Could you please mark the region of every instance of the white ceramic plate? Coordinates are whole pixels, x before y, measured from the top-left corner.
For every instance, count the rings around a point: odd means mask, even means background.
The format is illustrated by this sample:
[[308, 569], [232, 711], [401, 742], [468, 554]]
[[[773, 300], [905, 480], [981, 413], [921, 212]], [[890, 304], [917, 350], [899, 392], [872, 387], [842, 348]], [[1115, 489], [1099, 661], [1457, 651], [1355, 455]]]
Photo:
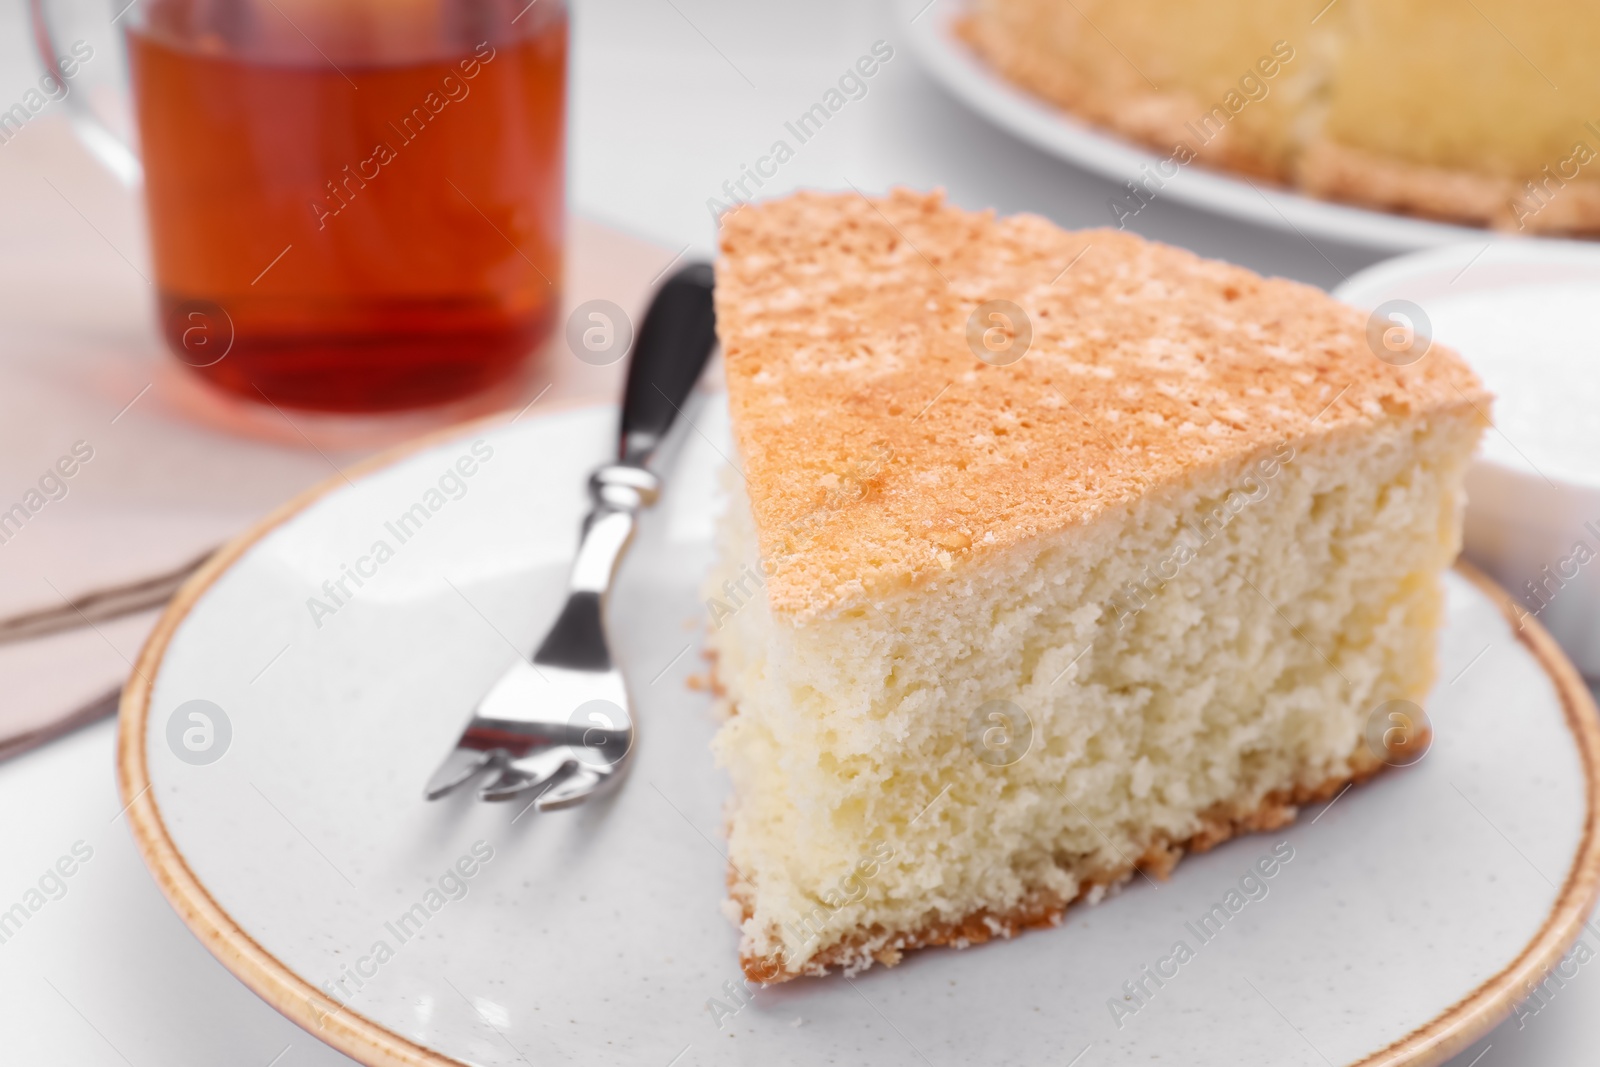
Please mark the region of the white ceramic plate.
[[[1441, 683], [1430, 704], [1436, 743], [1419, 765], [1381, 776], [1277, 834], [1246, 837], [1184, 862], [1168, 884], [1134, 883], [1102, 905], [1072, 909], [1062, 927], [964, 951], [930, 950], [854, 979], [802, 980], [737, 999], [736, 932], [718, 910], [725, 891], [720, 816], [727, 786], [706, 749], [714, 727], [708, 696], [684, 683], [703, 668], [697, 579], [704, 568], [726, 416], [707, 411], [625, 565], [612, 607], [617, 655], [632, 677], [641, 731], [633, 772], [613, 798], [552, 816], [457, 797], [428, 805], [419, 791], [479, 694], [550, 621], [583, 504], [583, 471], [608, 455], [613, 412], [590, 407], [473, 428], [309, 492], [228, 548], [178, 596], [144, 652], [123, 704], [118, 770], [136, 840], [163, 890], [192, 929], [249, 986], [315, 1035], [368, 1065], [471, 1064], [1000, 1063], [1434, 1063], [1490, 1027], [1574, 938], [1593, 898], [1599, 853], [1592, 835], [1597, 734], [1589, 697], [1541, 631], [1515, 636], [1494, 593], [1453, 575]], [[1273, 847], [1294, 849], [1268, 891], [1206, 945], [1187, 930]], [[1107, 1005], [1182, 938], [1197, 954], [1120, 1028]], [[348, 566], [368, 573], [336, 606], [324, 587]], [[420, 503], [431, 514], [401, 542], [398, 520]]]
[[[966, 0], [896, 0], [897, 10], [914, 53], [931, 76], [958, 99], [997, 126], [1051, 154], [1119, 183], [1143, 178], [1142, 166], [1154, 167], [1163, 161], [1157, 153], [1080, 119], [1006, 81], [982, 61], [954, 34], [952, 27], [966, 5]], [[1161, 195], [1211, 212], [1306, 236], [1390, 251], [1401, 251], [1494, 236], [1491, 231], [1332, 203], [1289, 192], [1260, 181], [1189, 165], [1163, 187]], [[1107, 223], [1114, 223], [1108, 207]]]

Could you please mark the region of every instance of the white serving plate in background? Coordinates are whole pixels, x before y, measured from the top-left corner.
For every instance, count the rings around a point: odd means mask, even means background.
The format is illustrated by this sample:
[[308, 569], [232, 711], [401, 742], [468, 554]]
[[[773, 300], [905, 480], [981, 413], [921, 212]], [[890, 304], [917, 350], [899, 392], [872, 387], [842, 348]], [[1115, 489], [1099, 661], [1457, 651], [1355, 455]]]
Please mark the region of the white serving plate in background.
[[[954, 32], [953, 26], [967, 8], [967, 0], [896, 0], [896, 11], [912, 49], [924, 69], [951, 94], [992, 123], [1048, 153], [1119, 183], [1138, 180], [1164, 160], [1162, 155], [1079, 118], [1007, 81], [980, 59]], [[1470, 240], [1496, 239], [1493, 231], [1319, 200], [1240, 175], [1191, 164], [1165, 183], [1159, 195], [1207, 211], [1302, 236], [1396, 252]]]

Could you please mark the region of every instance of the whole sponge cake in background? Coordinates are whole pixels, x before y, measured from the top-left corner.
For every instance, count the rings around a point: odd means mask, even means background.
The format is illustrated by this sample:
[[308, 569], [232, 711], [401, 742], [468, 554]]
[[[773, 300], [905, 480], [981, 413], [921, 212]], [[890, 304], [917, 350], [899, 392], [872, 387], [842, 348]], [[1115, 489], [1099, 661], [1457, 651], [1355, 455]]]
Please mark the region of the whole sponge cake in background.
[[[1463, 475], [1490, 400], [1458, 357], [1437, 347], [1411, 366], [1390, 366], [1368, 348], [1364, 316], [1316, 291], [1110, 230], [1064, 232], [1039, 217], [970, 213], [904, 189], [881, 199], [814, 193], [742, 208], [724, 218], [716, 295], [736, 453], [711, 593], [732, 581], [753, 592], [710, 635], [729, 715], [714, 744], [734, 783], [729, 809], [730, 911], [742, 929], [740, 956], [749, 976], [766, 981], [897, 960], [911, 946], [979, 941], [1058, 920], [1067, 904], [1129, 878], [1135, 864], [1164, 873], [1182, 851], [1292, 819], [1296, 805], [1382, 767], [1362, 738], [1370, 713], [1386, 700], [1422, 700], [1432, 683], [1443, 571], [1458, 551]], [[1006, 338], [1031, 336], [1019, 360], [995, 359], [989, 322]], [[995, 320], [990, 301], [1011, 301], [1023, 314]]]
[[1300, 187], [1314, 195], [1387, 209], [1529, 232], [1600, 233], [1600, 81], [1592, 58], [1600, 49], [1600, 9], [1575, 0], [1520, 5], [1509, 0], [1229, 0], [1202, 4], [1161, 0], [971, 0], [957, 30], [1001, 75], [1066, 110], [1147, 145], [1181, 165], [1192, 160]]

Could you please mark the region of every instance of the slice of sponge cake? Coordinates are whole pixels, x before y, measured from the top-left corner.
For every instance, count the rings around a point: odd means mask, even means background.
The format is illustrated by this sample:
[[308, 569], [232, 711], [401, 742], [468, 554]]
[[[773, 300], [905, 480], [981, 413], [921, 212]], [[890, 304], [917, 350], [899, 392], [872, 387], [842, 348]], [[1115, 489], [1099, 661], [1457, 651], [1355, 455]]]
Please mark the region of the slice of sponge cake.
[[1456, 355], [1436, 347], [1406, 367], [1379, 360], [1368, 344], [1364, 316], [1317, 291], [1108, 230], [1065, 232], [1039, 217], [966, 213], [933, 196], [899, 190], [885, 198], [809, 194], [741, 209], [724, 220], [716, 294], [738, 468], [709, 588], [719, 680], [731, 713], [714, 744], [732, 779], [728, 876], [746, 973], [763, 982], [896, 960], [907, 947], [974, 942], [1059, 920], [1066, 905], [1146, 870], [1164, 874], [1183, 851], [1289, 821], [1296, 806], [1383, 766], [1366, 737], [1370, 714], [1387, 700], [1421, 701], [1433, 680], [1442, 573], [1459, 548], [1463, 474], [1489, 405], [1483, 388]]

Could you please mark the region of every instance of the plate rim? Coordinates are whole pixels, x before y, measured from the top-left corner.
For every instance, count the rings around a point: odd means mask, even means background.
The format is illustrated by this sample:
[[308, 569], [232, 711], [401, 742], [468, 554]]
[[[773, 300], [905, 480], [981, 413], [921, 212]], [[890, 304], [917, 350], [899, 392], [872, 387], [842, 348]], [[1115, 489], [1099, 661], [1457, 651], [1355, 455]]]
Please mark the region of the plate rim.
[[[1141, 165], [1156, 165], [1165, 158], [1149, 148], [1096, 125], [1004, 79], [949, 33], [950, 11], [936, 12], [924, 23], [921, 15], [941, 0], [895, 0], [912, 49], [924, 70], [942, 89], [992, 125], [1050, 155], [1115, 182], [1139, 178]], [[1208, 167], [1185, 168], [1188, 181], [1171, 183], [1170, 198], [1207, 213], [1305, 237], [1308, 229], [1321, 238], [1349, 246], [1398, 253], [1473, 240], [1488, 241], [1546, 240], [1482, 227], [1375, 209], [1333, 200], [1324, 200], [1272, 183], [1258, 184], [1246, 175]], [[996, 106], [997, 95], [1025, 105], [1020, 111]], [[1067, 147], [1068, 140], [1093, 147], [1098, 154], [1090, 155]], [[942, 7], [964, 9], [972, 0], [946, 0]], [[1259, 195], [1259, 205], [1244, 194], [1247, 187]]]
[[[290, 968], [248, 934], [209, 893], [171, 839], [154, 796], [145, 747], [150, 698], [167, 649], [179, 626], [212, 586], [256, 544], [330, 494], [429, 449], [481, 429], [516, 421], [499, 412], [437, 430], [380, 452], [300, 492], [228, 541], [174, 594], [139, 653], [120, 700], [116, 758], [117, 786], [136, 848], [164, 897], [201, 944], [253, 993], [313, 1037], [368, 1067], [472, 1067], [401, 1035], [332, 998]], [[1600, 892], [1600, 711], [1575, 668], [1537, 620], [1518, 616], [1512, 596], [1463, 559], [1454, 568], [1493, 601], [1553, 684], [1578, 750], [1586, 785], [1587, 810], [1579, 846], [1555, 900], [1536, 934], [1509, 963], [1444, 1012], [1350, 1067], [1421, 1067], [1442, 1062], [1497, 1025], [1523, 999], [1528, 983], [1558, 961], [1578, 938]], [[589, 408], [614, 408], [611, 403], [572, 399], [547, 408], [539, 417]]]

